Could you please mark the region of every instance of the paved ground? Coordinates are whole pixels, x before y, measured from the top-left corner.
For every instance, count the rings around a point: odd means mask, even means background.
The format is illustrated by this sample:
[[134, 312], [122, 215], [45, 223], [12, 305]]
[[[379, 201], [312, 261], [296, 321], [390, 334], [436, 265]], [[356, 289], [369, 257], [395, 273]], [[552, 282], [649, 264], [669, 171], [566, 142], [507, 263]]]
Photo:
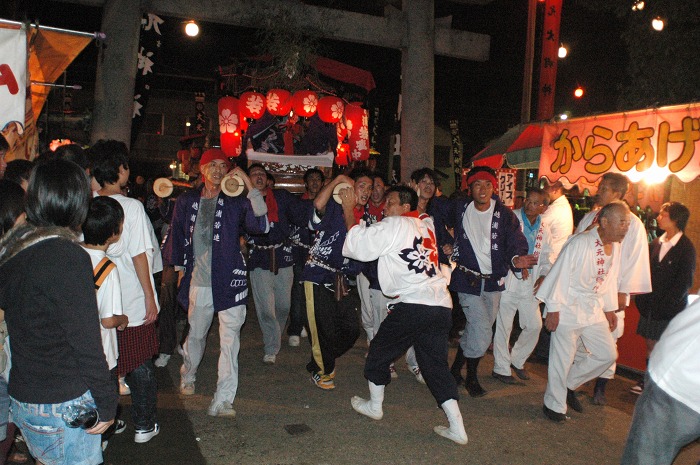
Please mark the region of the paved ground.
[[[584, 414], [571, 413], [571, 419], [562, 425], [544, 419], [541, 408], [546, 379], [546, 366], [536, 362], [529, 364], [533, 377], [526, 385], [508, 386], [490, 377], [494, 358], [489, 353], [480, 367], [483, 386], [490, 392], [481, 399], [471, 399], [462, 387], [460, 404], [469, 438], [469, 445], [459, 446], [434, 434], [432, 427], [447, 422], [424, 385], [418, 384], [402, 363], [397, 364], [399, 377], [387, 387], [383, 421], [373, 421], [354, 412], [349, 405], [354, 394], [367, 395], [367, 388], [362, 372], [366, 347], [364, 336], [337, 364], [337, 388], [333, 391], [322, 391], [312, 384], [304, 368], [310, 353], [307, 340], [303, 339], [300, 347], [292, 348], [284, 344], [274, 366], [264, 366], [261, 334], [253, 311], [248, 311], [248, 320], [243, 329], [240, 359], [240, 386], [234, 406], [237, 411], [236, 419], [212, 418], [205, 414], [215, 388], [218, 335], [216, 321], [209, 336], [207, 351], [198, 376], [196, 396], [184, 397], [177, 393], [181, 357], [175, 354], [167, 368], [158, 369], [160, 435], [145, 445], [134, 444], [129, 412], [129, 398], [122, 397], [123, 417], [129, 425], [124, 433], [112, 439], [105, 455], [107, 465], [130, 464], [186, 465], [203, 464], [458, 464], [618, 464], [629, 426], [636, 396], [626, 392], [635, 382], [620, 376], [609, 384], [609, 406], [599, 407], [589, 403], [591, 386], [585, 386]], [[696, 443], [683, 450], [675, 465], [696, 465], [700, 459], [700, 444]], [[455, 348], [450, 348], [450, 358], [454, 357]]]

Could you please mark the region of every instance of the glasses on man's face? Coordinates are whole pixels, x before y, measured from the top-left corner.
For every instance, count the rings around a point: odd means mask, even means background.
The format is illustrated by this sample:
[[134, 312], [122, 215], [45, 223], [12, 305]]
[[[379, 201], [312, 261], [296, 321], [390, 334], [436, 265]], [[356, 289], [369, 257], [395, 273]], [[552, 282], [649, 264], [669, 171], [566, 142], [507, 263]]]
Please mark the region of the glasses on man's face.
[[529, 199], [526, 199], [524, 203], [528, 205], [531, 205], [537, 207], [543, 206], [545, 204], [542, 202], [537, 202], [533, 200]]

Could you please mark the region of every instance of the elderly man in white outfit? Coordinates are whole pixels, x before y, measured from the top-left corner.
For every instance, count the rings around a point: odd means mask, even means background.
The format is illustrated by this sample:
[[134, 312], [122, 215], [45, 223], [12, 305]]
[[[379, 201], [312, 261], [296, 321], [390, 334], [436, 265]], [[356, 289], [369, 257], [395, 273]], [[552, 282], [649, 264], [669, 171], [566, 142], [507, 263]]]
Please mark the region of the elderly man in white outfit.
[[[620, 243], [629, 229], [629, 208], [622, 202], [612, 202], [601, 210], [598, 227], [572, 237], [564, 247], [549, 273], [535, 296], [547, 304], [545, 325], [552, 333], [549, 358], [548, 379], [543, 408], [546, 417], [553, 421], [560, 422], [566, 419], [567, 405], [577, 411], [582, 410], [574, 392], [580, 385], [602, 374], [616, 360], [617, 352], [611, 333], [616, 328], [617, 286], [620, 264]], [[587, 349], [586, 355], [573, 364], [579, 338]]]
[[[495, 361], [492, 376], [508, 385], [517, 383], [511, 372], [511, 367], [520, 380], [529, 380], [529, 375], [523, 365], [536, 346], [542, 325], [542, 319], [539, 307], [539, 302], [534, 295], [552, 265], [551, 257], [552, 251], [552, 236], [549, 226], [541, 219], [541, 214], [546, 207], [548, 198], [546, 192], [538, 188], [532, 188], [527, 191], [527, 196], [522, 209], [514, 210], [514, 214], [518, 218], [522, 231], [528, 242], [528, 254], [535, 254], [538, 258], [537, 264], [532, 268], [515, 273], [510, 269], [505, 279], [505, 290], [501, 295], [494, 339], [494, 357]], [[516, 311], [519, 316], [519, 323], [522, 330], [511, 351], [509, 351], [509, 342]]]
[[[648, 293], [652, 291], [648, 244], [645, 226], [638, 217], [630, 212], [629, 216], [630, 222], [629, 230], [621, 244], [621, 256], [620, 271], [618, 283], [618, 324], [616, 329], [613, 333], [613, 338], [616, 342], [624, 333], [625, 308], [630, 304], [630, 295]], [[596, 203], [602, 207], [614, 201], [623, 199], [629, 187], [629, 182], [624, 175], [617, 173], [606, 173], [601, 179], [596, 196]], [[614, 377], [616, 366], [615, 362], [609, 369], [604, 372], [596, 382], [594, 390], [593, 403], [599, 405], [606, 405], [605, 388], [608, 380]], [[585, 215], [577, 226], [576, 233], [580, 233], [597, 225], [599, 210], [593, 210]], [[579, 356], [586, 351], [579, 347]]]

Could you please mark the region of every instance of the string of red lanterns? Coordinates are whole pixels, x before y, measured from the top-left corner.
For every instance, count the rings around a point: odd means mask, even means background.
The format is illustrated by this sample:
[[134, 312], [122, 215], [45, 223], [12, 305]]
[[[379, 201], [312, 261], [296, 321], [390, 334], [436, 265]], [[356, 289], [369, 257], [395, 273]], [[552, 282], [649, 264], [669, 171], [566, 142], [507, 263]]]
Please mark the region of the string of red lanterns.
[[338, 143], [335, 160], [337, 165], [347, 165], [350, 159], [354, 161], [363, 161], [369, 159], [369, 135], [368, 126], [369, 114], [367, 110], [362, 108], [360, 102], [347, 103], [342, 99], [331, 94], [320, 98], [316, 92], [307, 89], [298, 91], [293, 94], [285, 89], [270, 89], [266, 95], [256, 91], [246, 91], [237, 98], [229, 96], [223, 97], [218, 101], [219, 126], [222, 151], [229, 157], [238, 157], [241, 153], [242, 134], [247, 128], [249, 123], [262, 117], [266, 111], [275, 116], [286, 116], [292, 112], [301, 117], [308, 118], [317, 113], [322, 122], [337, 125]]

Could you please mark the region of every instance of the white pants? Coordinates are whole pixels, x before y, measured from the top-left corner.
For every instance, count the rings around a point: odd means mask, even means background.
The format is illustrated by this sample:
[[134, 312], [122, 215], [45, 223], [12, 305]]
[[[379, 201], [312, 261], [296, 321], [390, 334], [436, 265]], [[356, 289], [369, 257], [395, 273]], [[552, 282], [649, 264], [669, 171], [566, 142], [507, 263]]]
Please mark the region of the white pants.
[[263, 335], [264, 351], [265, 355], [277, 355], [281, 347], [281, 337], [288, 318], [291, 304], [291, 292], [293, 281], [293, 267], [279, 268], [277, 276], [271, 271], [257, 268], [250, 271], [250, 282], [259, 324]]
[[[618, 339], [624, 334], [625, 311], [621, 311], [616, 313], [618, 319], [616, 329], [611, 334], [616, 347]], [[613, 379], [616, 371], [616, 360], [604, 373], [599, 376], [600, 378], [609, 379]], [[586, 355], [587, 351], [586, 347], [579, 341], [576, 354], [575, 361], [576, 362], [582, 357]]]
[[[218, 364], [218, 375], [217, 388], [214, 397], [214, 401], [225, 401], [233, 403], [238, 388], [238, 355], [240, 347], [240, 330], [246, 318], [246, 305], [240, 305], [218, 312], [220, 343], [220, 354]], [[214, 316], [214, 312], [212, 291], [210, 287], [190, 287], [188, 317], [190, 328], [187, 339], [183, 347], [183, 364], [180, 370], [182, 383], [195, 383], [197, 369], [203, 357], [206, 346], [206, 338]]]
[[[522, 369], [526, 360], [530, 356], [538, 341], [542, 324], [542, 319], [539, 307], [539, 302], [534, 296], [531, 288], [521, 292], [504, 291], [501, 295], [496, 324], [496, 330], [494, 338], [494, 372], [506, 376], [511, 376], [511, 364], [517, 368]], [[509, 352], [509, 343], [516, 311], [519, 315], [519, 323], [522, 331], [511, 351]]]
[[[617, 350], [606, 320], [592, 325], [559, 324], [555, 331], [551, 333], [551, 338], [549, 358], [548, 381], [544, 397], [544, 404], [553, 411], [565, 414], [567, 410], [566, 399], [568, 389], [574, 390], [584, 383], [601, 375], [617, 359]], [[588, 352], [574, 362], [579, 338]]]
[[[361, 303], [361, 324], [366, 333], [368, 342], [372, 339], [381, 322], [382, 321], [376, 322], [372, 306], [370, 295], [369, 280], [361, 273], [357, 275], [357, 288]], [[385, 311], [385, 317], [386, 315], [386, 309]]]

